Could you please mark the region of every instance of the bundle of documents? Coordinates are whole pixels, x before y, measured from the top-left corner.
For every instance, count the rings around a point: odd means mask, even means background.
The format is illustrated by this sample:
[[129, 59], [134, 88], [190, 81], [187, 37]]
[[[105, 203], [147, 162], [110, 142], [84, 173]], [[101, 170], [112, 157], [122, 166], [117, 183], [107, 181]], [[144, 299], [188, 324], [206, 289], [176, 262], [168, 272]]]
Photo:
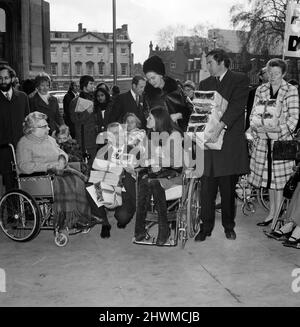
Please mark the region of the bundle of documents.
[[195, 96], [193, 102], [194, 108], [189, 120], [187, 132], [191, 134], [190, 135], [202, 149], [213, 149], [218, 150], [222, 149], [223, 139], [225, 131], [222, 131], [216, 143], [211, 143], [207, 142], [224, 113], [226, 111], [228, 102], [216, 91], [194, 91]]
[[114, 163], [110, 161], [98, 159], [96, 158], [93, 163], [93, 164], [92, 168], [95, 170], [91, 170], [90, 175], [89, 182], [94, 184], [99, 182], [103, 182], [109, 185], [116, 186], [119, 184], [120, 177], [122, 173], [123, 167]]

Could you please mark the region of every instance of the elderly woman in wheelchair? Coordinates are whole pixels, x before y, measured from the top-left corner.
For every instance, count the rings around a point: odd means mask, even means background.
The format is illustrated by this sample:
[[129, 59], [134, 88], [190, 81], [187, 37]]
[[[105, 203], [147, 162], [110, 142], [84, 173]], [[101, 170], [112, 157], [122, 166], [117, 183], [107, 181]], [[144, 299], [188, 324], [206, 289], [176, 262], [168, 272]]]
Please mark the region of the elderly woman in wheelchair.
[[162, 246], [168, 241], [170, 234], [170, 230], [167, 215], [167, 206], [165, 190], [175, 184], [181, 184], [182, 179], [181, 175], [182, 165], [182, 145], [183, 133], [173, 122], [167, 110], [161, 106], [157, 106], [152, 109], [147, 120], [147, 128], [153, 131], [150, 135], [149, 146], [150, 154], [149, 158], [152, 158], [152, 163], [146, 174], [141, 174], [138, 183], [138, 198], [135, 229], [135, 242], [141, 242], [148, 237], [146, 230], [146, 217], [151, 195], [153, 196], [154, 204], [157, 210], [158, 216], [158, 234], [155, 245]]
[[18, 172], [22, 174], [43, 173], [51, 173], [54, 177], [53, 182], [54, 200], [53, 204], [54, 222], [54, 227], [58, 230], [76, 228], [83, 229], [94, 225], [100, 221], [100, 217], [93, 217], [86, 193], [85, 184], [88, 178], [79, 171], [68, 166], [68, 155], [59, 147], [54, 138], [48, 135], [49, 127], [46, 120], [47, 116], [44, 114], [36, 111], [29, 114], [25, 119], [23, 126], [24, 135], [20, 140], [17, 145], [16, 155]]

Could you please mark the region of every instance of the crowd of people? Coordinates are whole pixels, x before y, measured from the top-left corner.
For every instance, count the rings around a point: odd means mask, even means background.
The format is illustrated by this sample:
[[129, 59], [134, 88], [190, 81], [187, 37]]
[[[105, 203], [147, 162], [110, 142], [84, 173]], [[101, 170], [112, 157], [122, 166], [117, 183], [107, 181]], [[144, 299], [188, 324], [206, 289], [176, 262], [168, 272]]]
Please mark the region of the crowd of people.
[[[134, 76], [130, 90], [122, 94], [116, 85], [111, 89], [104, 83], [96, 84], [93, 76], [85, 75], [80, 77], [79, 86], [72, 81], [63, 101], [64, 116], [60, 115], [57, 99], [49, 94], [51, 83], [49, 75], [42, 73], [35, 78], [35, 85], [23, 84], [23, 92], [14, 87], [16, 72], [7, 65], [0, 66], [0, 146], [10, 143], [16, 148], [18, 172], [27, 174], [50, 171], [55, 174], [54, 191], [57, 198], [54, 209], [57, 225], [61, 228], [75, 226], [81, 229], [102, 222], [101, 238], [110, 238], [111, 227], [105, 206], [98, 207], [87, 191], [89, 173], [95, 159], [100, 158], [110, 161], [134, 149], [137, 160], [157, 158], [137, 180], [133, 167], [125, 167], [122, 176], [122, 205], [114, 209], [118, 228], [125, 228], [136, 214], [135, 239], [141, 241], [146, 238], [145, 221], [151, 195], [158, 212], [158, 235], [155, 242], [160, 247], [167, 242], [170, 232], [167, 216], [165, 190], [171, 186], [181, 182], [181, 174], [184, 167], [181, 148], [193, 108], [194, 92], [197, 88], [194, 82], [189, 80], [182, 83], [166, 75], [165, 66], [161, 58], [155, 55], [147, 59], [143, 65], [143, 75]], [[227, 108], [206, 142], [216, 143], [220, 135], [224, 135], [221, 150], [204, 150], [204, 167], [201, 179], [201, 227], [194, 240], [202, 242], [213, 233], [215, 221], [216, 198], [219, 190], [221, 198], [220, 208], [225, 237], [230, 240], [236, 240], [235, 225], [236, 205], [235, 186], [240, 175], [249, 175], [249, 182], [256, 187], [269, 188], [270, 210], [266, 218], [257, 225], [266, 227], [275, 219], [283, 199], [283, 189], [293, 172], [294, 160], [272, 160], [273, 143], [277, 140], [291, 140], [299, 119], [299, 98], [297, 86], [284, 80], [287, 70], [286, 61], [272, 58], [259, 73], [260, 85], [250, 90], [247, 74], [231, 71], [229, 55], [221, 49], [214, 49], [207, 54], [207, 66], [211, 76], [199, 83], [198, 91], [215, 91], [227, 102]], [[276, 237], [290, 233], [287, 244], [300, 244], [300, 228], [297, 221], [299, 215], [300, 192], [299, 185], [293, 195], [287, 225], [274, 232]], [[7, 191], [15, 187], [15, 177], [10, 167], [11, 153], [4, 146], [1, 150], [0, 173]], [[267, 109], [268, 101], [273, 101], [274, 119], [277, 123], [273, 126], [262, 123], [263, 117], [259, 111], [262, 102]], [[98, 135], [105, 132], [109, 135], [106, 143], [97, 144]], [[81, 171], [74, 170], [70, 165], [73, 160], [82, 162]], [[164, 140], [155, 138], [153, 132], [169, 136]], [[162, 164], [164, 157], [169, 159], [168, 168]], [[247, 136], [253, 143], [249, 154]]]

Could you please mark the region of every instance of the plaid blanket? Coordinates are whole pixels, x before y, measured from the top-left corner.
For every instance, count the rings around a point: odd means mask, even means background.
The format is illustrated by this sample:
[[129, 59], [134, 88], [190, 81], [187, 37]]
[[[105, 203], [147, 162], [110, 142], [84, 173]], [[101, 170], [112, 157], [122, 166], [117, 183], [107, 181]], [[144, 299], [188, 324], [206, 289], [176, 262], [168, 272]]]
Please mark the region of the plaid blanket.
[[53, 182], [54, 190], [54, 226], [60, 229], [69, 228], [73, 228], [75, 224], [79, 221], [83, 223], [88, 223], [90, 219], [91, 215], [90, 207], [87, 198], [86, 194], [85, 183], [83, 179], [76, 174], [69, 170], [70, 171], [64, 171], [63, 175], [60, 176], [56, 175]]

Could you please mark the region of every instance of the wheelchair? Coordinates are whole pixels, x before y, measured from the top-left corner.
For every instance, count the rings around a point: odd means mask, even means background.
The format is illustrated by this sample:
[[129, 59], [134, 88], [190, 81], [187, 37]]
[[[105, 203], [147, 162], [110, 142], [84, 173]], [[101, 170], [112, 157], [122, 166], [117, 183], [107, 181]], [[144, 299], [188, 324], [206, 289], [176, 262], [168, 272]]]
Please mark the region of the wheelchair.
[[68, 236], [80, 233], [85, 233], [89, 232], [90, 228], [84, 229], [67, 229], [61, 230], [56, 226], [54, 226], [54, 221], [53, 204], [55, 199], [53, 185], [54, 175], [46, 173], [34, 173], [30, 175], [19, 174], [16, 168], [16, 159], [15, 150], [12, 144], [8, 144], [11, 150], [13, 159], [12, 165], [13, 171], [16, 175], [17, 185], [18, 188], [7, 192], [0, 198], [0, 228], [7, 237], [16, 242], [26, 242], [32, 240], [39, 234], [40, 230], [54, 230], [54, 240], [56, 245], [60, 247], [65, 246], [69, 240]]
[[[182, 181], [181, 185], [173, 185], [170, 189], [165, 190], [167, 203], [167, 216], [168, 222], [171, 227], [171, 233], [168, 241], [163, 245], [168, 247], [176, 246], [180, 243], [182, 250], [189, 238], [193, 238], [198, 232], [200, 228], [200, 211], [201, 207], [200, 198], [200, 190], [201, 184], [199, 178], [194, 176], [191, 169], [188, 169], [181, 174]], [[153, 196], [150, 201], [146, 218], [146, 239], [142, 241], [137, 241], [133, 237], [133, 243], [147, 245], [156, 245], [156, 236], [153, 228], [158, 225], [158, 215], [155, 206]], [[138, 207], [138, 188], [139, 170], [137, 170], [136, 187], [136, 207]]]

